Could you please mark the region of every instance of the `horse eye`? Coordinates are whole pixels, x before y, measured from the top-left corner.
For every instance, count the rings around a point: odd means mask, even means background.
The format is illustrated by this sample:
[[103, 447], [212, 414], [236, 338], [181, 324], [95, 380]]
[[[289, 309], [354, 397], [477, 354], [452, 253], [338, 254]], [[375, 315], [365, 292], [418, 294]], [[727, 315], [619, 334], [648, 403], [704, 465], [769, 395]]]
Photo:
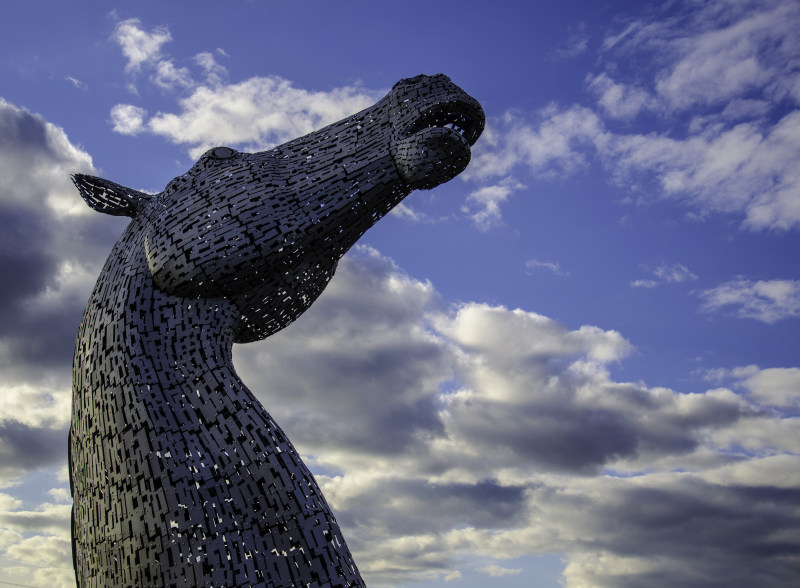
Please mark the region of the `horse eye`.
[[217, 147], [211, 152], [210, 156], [216, 159], [228, 159], [234, 156], [236, 152], [232, 149], [227, 147]]

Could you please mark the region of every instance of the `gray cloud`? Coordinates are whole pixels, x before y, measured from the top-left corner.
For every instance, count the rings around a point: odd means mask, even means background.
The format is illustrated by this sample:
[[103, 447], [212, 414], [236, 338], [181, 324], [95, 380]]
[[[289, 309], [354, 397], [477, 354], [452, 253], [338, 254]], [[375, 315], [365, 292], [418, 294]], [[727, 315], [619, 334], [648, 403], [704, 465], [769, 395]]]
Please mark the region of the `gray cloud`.
[[[601, 587], [638, 586], [666, 587], [671, 586], [735, 587], [764, 586], [790, 586], [800, 563], [796, 540], [790, 538], [800, 521], [794, 512], [799, 496], [797, 489], [783, 489], [766, 486], [723, 486], [705, 483], [691, 476], [665, 478], [662, 483], [607, 489], [595, 499], [591, 507], [583, 510], [587, 541], [578, 544], [568, 575], [568, 585], [589, 585]], [[599, 565], [594, 554], [607, 553], [610, 560]]]
[[29, 426], [14, 420], [0, 421], [0, 478], [7, 479], [44, 467], [59, 465], [65, 462], [66, 458], [67, 434], [66, 428], [54, 429]]
[[365, 529], [389, 529], [397, 536], [433, 533], [444, 533], [454, 527], [467, 526], [482, 529], [514, 527], [526, 519], [527, 501], [525, 487], [520, 485], [504, 485], [492, 480], [485, 480], [472, 483], [433, 483], [421, 478], [388, 477], [377, 480], [369, 487], [351, 495], [341, 505], [344, 517], [338, 517], [342, 523]]
[[[327, 293], [295, 325], [262, 343], [235, 349], [238, 370], [309, 459], [371, 585], [390, 585], [416, 578], [443, 578], [470, 560], [485, 562], [502, 552], [507, 558], [540, 553], [567, 553], [566, 586], [690, 586], [745, 585], [754, 578], [776, 587], [796, 564], [768, 529], [789, 529], [796, 523], [791, 504], [795, 484], [782, 473], [787, 466], [752, 458], [762, 451], [779, 451], [769, 433], [781, 430], [782, 419], [726, 388], [690, 394], [612, 380], [607, 367], [625, 356], [631, 346], [617, 333], [586, 326], [572, 331], [536, 313], [472, 304], [451, 308], [442, 305], [430, 284], [414, 280], [378, 253], [365, 248], [345, 258]], [[783, 396], [788, 376], [765, 371], [757, 383], [762, 398], [772, 385]], [[735, 445], [746, 438], [747, 450]], [[385, 366], [380, 358], [395, 355]], [[741, 542], [734, 551], [727, 542]]]
[[[373, 252], [366, 251], [357, 264], [348, 260], [341, 263], [335, 280], [310, 311], [289, 328], [258, 345], [237, 346], [234, 351], [238, 371], [269, 411], [285, 425], [292, 440], [306, 444], [314, 455], [332, 445], [351, 452], [392, 454], [407, 451], [426, 436], [441, 434], [442, 426], [437, 412], [438, 384], [449, 376], [449, 351], [419, 325], [420, 318], [438, 307], [438, 299], [432, 287], [403, 276], [392, 263]], [[305, 374], [306, 378], [296, 378], [297, 373]]]
[[0, 294], [0, 344], [4, 349], [0, 361], [16, 372], [28, 365], [36, 372], [43, 363], [67, 367], [71, 361], [72, 339], [96, 271], [116, 237], [111, 227], [119, 227], [119, 222], [109, 222], [89, 210], [80, 199], [69, 178], [71, 172], [94, 172], [89, 155], [72, 145], [63, 130], [21, 108], [0, 100], [0, 174], [4, 179], [0, 197], [0, 222], [4, 228], [0, 235], [0, 268], [5, 279]]
[[41, 247], [41, 242], [31, 239], [31, 235], [41, 235], [46, 237], [49, 231], [47, 215], [37, 215], [13, 206], [1, 206], [0, 211], [0, 226], [4, 227], [0, 235], [0, 274], [6, 277], [0, 295], [0, 335], [8, 328], [9, 322], [18, 314], [21, 301], [41, 291], [55, 275], [57, 267], [57, 260], [53, 254]]
[[0, 100], [0, 175], [4, 179], [0, 193], [0, 272], [4, 276], [0, 293], [0, 365], [4, 379], [0, 386], [0, 446], [3, 479], [62, 462], [65, 455], [66, 427], [69, 411], [69, 384], [75, 333], [97, 271], [115, 238], [114, 229], [119, 223], [108, 223], [84, 205], [70, 181], [69, 173], [94, 171], [90, 156], [70, 143], [64, 131], [35, 114]]

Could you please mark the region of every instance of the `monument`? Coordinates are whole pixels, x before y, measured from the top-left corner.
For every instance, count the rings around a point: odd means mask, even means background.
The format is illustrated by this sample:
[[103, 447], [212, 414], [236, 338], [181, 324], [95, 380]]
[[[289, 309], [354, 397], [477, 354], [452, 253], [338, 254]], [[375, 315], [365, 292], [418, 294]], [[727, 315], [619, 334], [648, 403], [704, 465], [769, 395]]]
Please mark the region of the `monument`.
[[312, 304], [332, 277], [339, 259], [374, 224], [414, 189], [430, 189], [457, 176], [470, 161], [470, 148], [483, 130], [484, 116], [480, 104], [442, 75], [403, 79], [377, 104], [327, 127], [262, 153], [244, 153], [221, 146], [207, 151], [187, 173], [170, 181], [162, 192], [151, 196], [96, 177], [78, 174], [72, 177], [83, 198], [95, 210], [132, 219], [110, 254], [90, 298], [77, 335], [73, 374], [73, 404], [69, 443], [73, 557], [78, 587], [206, 586], [339, 587], [364, 585], [335, 519], [313, 477], [283, 432], [236, 374], [232, 362], [232, 343], [258, 341], [287, 326]]

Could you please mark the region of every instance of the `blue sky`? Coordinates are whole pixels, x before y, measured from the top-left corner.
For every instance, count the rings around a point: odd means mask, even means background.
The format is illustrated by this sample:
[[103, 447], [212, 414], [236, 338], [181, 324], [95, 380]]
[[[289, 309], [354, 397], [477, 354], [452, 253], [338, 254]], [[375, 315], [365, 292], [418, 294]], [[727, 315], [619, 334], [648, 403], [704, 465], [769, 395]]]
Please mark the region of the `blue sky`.
[[353, 113], [381, 98], [399, 78], [443, 72], [483, 104], [488, 124], [465, 173], [442, 187], [414, 194], [366, 234], [318, 302], [294, 325], [265, 341], [235, 348], [236, 370], [286, 431], [316, 473], [368, 584], [372, 586], [743, 586], [791, 586], [800, 574], [797, 512], [800, 472], [800, 263], [800, 6], [790, 0], [481, 2], [98, 2], [67, 3], [30, 0], [3, 7], [6, 25], [0, 44], [0, 388], [0, 581], [30, 586], [71, 585], [66, 453], [72, 344], [86, 298], [124, 222], [88, 210], [69, 181], [70, 172], [91, 173], [140, 190], [158, 192], [210, 145], [263, 150]]

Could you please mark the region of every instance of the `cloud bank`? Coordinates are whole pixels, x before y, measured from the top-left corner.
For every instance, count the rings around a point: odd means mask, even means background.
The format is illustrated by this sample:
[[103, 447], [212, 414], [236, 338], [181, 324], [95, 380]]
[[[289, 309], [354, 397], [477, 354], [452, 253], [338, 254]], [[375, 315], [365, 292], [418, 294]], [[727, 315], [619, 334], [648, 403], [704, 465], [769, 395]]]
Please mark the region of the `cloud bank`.
[[528, 311], [473, 303], [444, 305], [431, 284], [412, 279], [379, 253], [364, 247], [344, 260], [328, 291], [290, 328], [259, 344], [235, 348], [238, 371], [312, 464], [370, 584], [387, 585], [423, 578], [444, 578], [452, 572], [514, 573], [504, 560], [541, 553], [566, 554], [566, 586], [785, 585], [800, 563], [791, 529], [798, 523], [794, 508], [797, 486], [796, 419], [778, 410], [797, 401], [792, 387], [798, 371], [751, 368], [728, 386], [687, 393], [614, 380], [611, 372], [633, 349], [620, 333], [589, 326], [571, 330], [551, 319]]
[[[100, 218], [82, 203], [69, 179], [70, 172], [97, 173], [88, 154], [72, 144], [63, 130], [32, 113], [0, 99], [0, 176], [4, 177], [0, 194], [0, 272], [4, 278], [0, 293], [0, 370], [4, 376], [0, 388], [0, 488], [7, 492], [34, 473], [51, 479], [50, 483], [63, 489], [65, 481], [59, 474], [66, 467], [66, 445], [71, 399], [71, 361], [76, 329], [91, 287], [109, 247], [113, 244], [118, 221]], [[8, 494], [0, 493], [0, 549], [4, 558], [4, 580], [60, 587], [74, 586], [69, 536], [69, 504], [57, 503], [25, 504]]]

